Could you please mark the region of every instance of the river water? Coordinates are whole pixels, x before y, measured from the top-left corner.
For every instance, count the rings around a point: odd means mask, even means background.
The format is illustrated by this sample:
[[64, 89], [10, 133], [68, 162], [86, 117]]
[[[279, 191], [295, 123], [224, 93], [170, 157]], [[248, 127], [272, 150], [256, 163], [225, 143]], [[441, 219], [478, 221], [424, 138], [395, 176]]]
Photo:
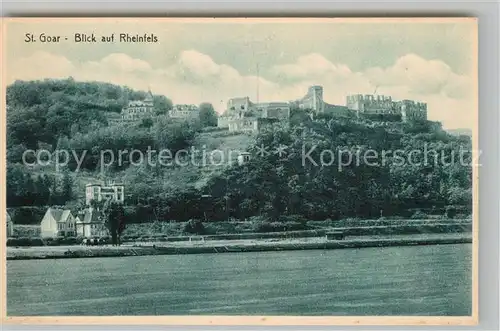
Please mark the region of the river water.
[[471, 276], [472, 244], [421, 246], [275, 252], [238, 253], [74, 259], [7, 261], [7, 316], [38, 315], [214, 315], [439, 315], [462, 316], [471, 314]]

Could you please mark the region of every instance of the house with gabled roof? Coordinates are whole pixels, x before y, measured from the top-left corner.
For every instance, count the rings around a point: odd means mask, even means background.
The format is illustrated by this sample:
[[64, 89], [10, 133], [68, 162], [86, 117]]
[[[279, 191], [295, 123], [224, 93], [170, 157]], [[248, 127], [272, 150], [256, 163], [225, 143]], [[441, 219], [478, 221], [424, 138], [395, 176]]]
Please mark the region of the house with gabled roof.
[[6, 231], [7, 237], [13, 237], [14, 233], [14, 227], [13, 222], [11, 218], [9, 213], [6, 210]]
[[41, 222], [41, 237], [46, 238], [52, 237], [69, 236], [76, 236], [76, 220], [69, 209], [62, 209], [49, 207], [46, 212]]
[[108, 231], [102, 219], [100, 212], [96, 208], [88, 207], [78, 215], [76, 219], [76, 230], [77, 236], [80, 236], [88, 238], [95, 237], [100, 237], [108, 235]]

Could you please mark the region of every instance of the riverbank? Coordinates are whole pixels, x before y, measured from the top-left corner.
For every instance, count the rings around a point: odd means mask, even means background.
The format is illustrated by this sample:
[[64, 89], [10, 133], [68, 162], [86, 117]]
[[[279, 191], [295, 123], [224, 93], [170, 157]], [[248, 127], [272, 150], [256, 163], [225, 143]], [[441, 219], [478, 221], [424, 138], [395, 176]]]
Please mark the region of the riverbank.
[[126, 245], [118, 247], [110, 246], [94, 247], [78, 246], [32, 247], [23, 248], [19, 247], [7, 247], [7, 260], [51, 259], [74, 258], [113, 257], [158, 255], [203, 254], [224, 253], [305, 250], [323, 250], [357, 248], [401, 246], [458, 244], [467, 243], [472, 243], [472, 233], [461, 233], [459, 234], [443, 234], [439, 236], [403, 236], [381, 237], [356, 237], [343, 240], [327, 240], [323, 238], [302, 238], [282, 240], [278, 239], [264, 240], [222, 240], [218, 241], [166, 243], [161, 242]]

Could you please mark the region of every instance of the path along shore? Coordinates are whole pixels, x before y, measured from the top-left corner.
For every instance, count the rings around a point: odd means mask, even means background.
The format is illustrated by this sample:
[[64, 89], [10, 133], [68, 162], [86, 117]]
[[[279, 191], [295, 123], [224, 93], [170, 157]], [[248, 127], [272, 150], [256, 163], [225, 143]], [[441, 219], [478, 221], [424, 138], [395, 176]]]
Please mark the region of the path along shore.
[[32, 247], [7, 247], [7, 260], [49, 259], [72, 258], [115, 257], [157, 255], [232, 253], [301, 250], [314, 250], [360, 248], [421, 245], [432, 245], [453, 244], [472, 243], [472, 233], [454, 233], [452, 234], [416, 235], [373, 237], [354, 237], [341, 240], [328, 240], [324, 238], [309, 238], [258, 240], [234, 240], [182, 242], [176, 243], [156, 243], [126, 244], [118, 247], [114, 246], [54, 246]]

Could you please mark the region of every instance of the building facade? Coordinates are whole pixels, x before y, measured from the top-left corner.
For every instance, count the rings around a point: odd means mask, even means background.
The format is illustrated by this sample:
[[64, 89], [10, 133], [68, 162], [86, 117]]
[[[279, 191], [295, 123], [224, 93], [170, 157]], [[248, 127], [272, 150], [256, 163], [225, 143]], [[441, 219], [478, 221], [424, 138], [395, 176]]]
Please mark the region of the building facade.
[[88, 238], [97, 237], [107, 236], [109, 232], [105, 225], [100, 213], [97, 209], [90, 207], [79, 213], [76, 219], [76, 230], [77, 236]]
[[169, 111], [168, 115], [170, 118], [188, 120], [199, 119], [199, 109], [198, 107], [194, 105], [182, 104], [178, 104], [173, 106], [173, 108]]
[[42, 238], [51, 238], [63, 236], [76, 236], [76, 220], [73, 216], [70, 210], [66, 209], [59, 209], [50, 207], [47, 210], [41, 222], [40, 227], [41, 227], [40, 232]]
[[245, 112], [250, 110], [252, 104], [250, 101], [249, 97], [239, 97], [237, 98], [233, 98], [228, 100], [227, 106], [227, 110], [232, 111], [241, 111]]
[[257, 132], [258, 130], [258, 118], [254, 117], [236, 117], [238, 118], [233, 118], [228, 120], [228, 127], [229, 131], [234, 132]]
[[249, 97], [241, 97], [237, 98], [233, 98], [228, 100], [226, 112], [218, 118], [218, 127], [224, 128], [228, 128], [229, 131], [235, 132], [237, 131], [254, 133], [259, 131], [264, 127], [271, 123], [278, 121], [288, 123], [290, 116], [290, 104], [287, 102], [272, 102], [254, 103], [250, 101]]
[[14, 225], [9, 213], [7, 211], [6, 213], [6, 231], [7, 237], [13, 237], [14, 233]]
[[325, 110], [325, 103], [323, 99], [323, 87], [317, 85], [309, 87], [306, 95], [301, 99], [296, 101], [300, 109], [310, 109], [317, 113], [323, 113]]
[[427, 120], [427, 104], [410, 100], [394, 101], [391, 96], [375, 95], [363, 95], [359, 94], [347, 96], [346, 103], [347, 108], [351, 110], [358, 118], [363, 117], [378, 120], [390, 120], [408, 122], [406, 121], [423, 120]]
[[245, 164], [249, 162], [251, 159], [251, 153], [247, 152], [240, 152], [238, 156], [238, 163], [240, 166]]
[[403, 100], [398, 103], [398, 107], [401, 111], [402, 119], [405, 122], [415, 120], [427, 120], [427, 104], [420, 102], [416, 102], [412, 100]]
[[275, 119], [281, 121], [288, 121], [290, 117], [290, 104], [286, 102], [271, 102], [267, 103], [261, 103], [255, 104], [255, 107], [260, 114], [260, 118]]
[[121, 184], [112, 183], [108, 183], [104, 185], [100, 184], [86, 184], [86, 205], [90, 206], [92, 201], [101, 202], [101, 201], [110, 200], [120, 203], [124, 203], [124, 186]]
[[143, 119], [150, 118], [154, 117], [154, 99], [153, 95], [150, 90], [149, 90], [144, 100], [140, 101], [141, 100], [133, 101], [129, 101], [128, 106], [122, 109], [122, 120], [126, 122], [135, 122], [140, 121]]

